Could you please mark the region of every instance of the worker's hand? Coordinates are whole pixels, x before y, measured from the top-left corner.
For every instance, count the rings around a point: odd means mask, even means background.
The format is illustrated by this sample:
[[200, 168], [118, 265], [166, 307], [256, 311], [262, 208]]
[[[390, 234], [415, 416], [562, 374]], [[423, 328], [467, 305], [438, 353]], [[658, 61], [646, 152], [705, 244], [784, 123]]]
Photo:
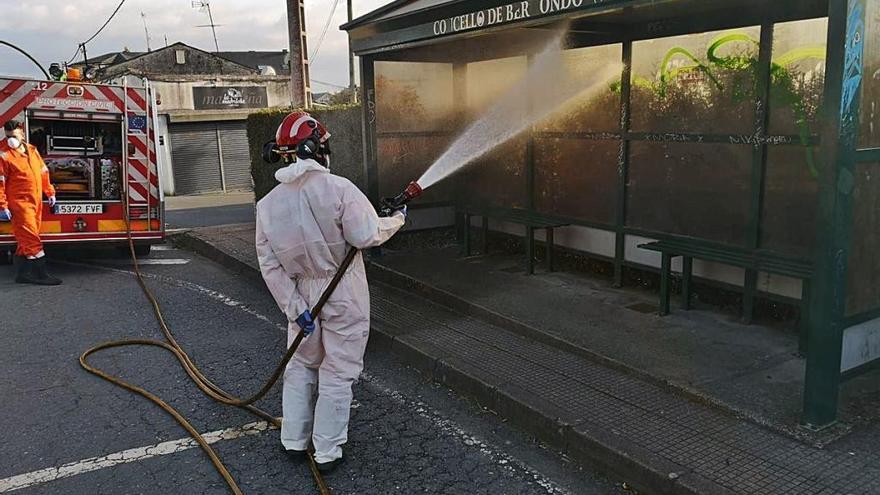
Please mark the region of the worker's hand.
[[405, 204], [396, 210], [396, 213], [400, 213], [406, 218], [408, 214], [408, 208]]
[[49, 196], [48, 201], [50, 207], [54, 207], [57, 201], [56, 198], [56, 196]]
[[312, 316], [310, 310], [306, 310], [300, 315], [299, 315], [295, 321], [302, 330], [306, 336], [310, 335], [314, 331], [316, 327]]
[[0, 221], [11, 221], [12, 215], [9, 209], [3, 208], [5, 209], [0, 210]]

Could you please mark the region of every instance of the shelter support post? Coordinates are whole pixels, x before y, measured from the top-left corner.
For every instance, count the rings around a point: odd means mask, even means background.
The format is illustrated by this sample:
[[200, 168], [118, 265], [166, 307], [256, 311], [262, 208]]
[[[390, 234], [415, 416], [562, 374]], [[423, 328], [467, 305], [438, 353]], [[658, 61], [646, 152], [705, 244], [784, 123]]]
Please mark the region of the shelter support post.
[[822, 155], [817, 230], [818, 234], [814, 276], [810, 288], [810, 312], [808, 320], [807, 357], [804, 397], [803, 422], [810, 428], [822, 428], [833, 424], [837, 418], [847, 281], [847, 267], [852, 236], [852, 219], [854, 172], [864, 46], [865, 0], [830, 0], [827, 65], [822, 132]]
[[626, 220], [626, 201], [628, 177], [630, 142], [628, 135], [630, 128], [630, 106], [632, 63], [632, 41], [625, 41], [623, 45], [622, 53], [623, 71], [621, 78], [620, 127], [621, 139], [618, 157], [618, 180], [615, 228], [614, 286], [619, 287], [623, 286], [623, 271], [625, 259], [625, 245], [626, 237], [624, 232]]

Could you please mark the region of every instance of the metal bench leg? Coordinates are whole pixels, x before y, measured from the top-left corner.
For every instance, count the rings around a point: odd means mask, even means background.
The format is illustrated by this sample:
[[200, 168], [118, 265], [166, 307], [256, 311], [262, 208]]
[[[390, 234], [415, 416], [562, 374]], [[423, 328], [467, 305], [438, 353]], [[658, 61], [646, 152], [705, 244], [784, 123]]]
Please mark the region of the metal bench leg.
[[807, 349], [810, 315], [810, 292], [811, 288], [809, 279], [804, 279], [802, 282], [802, 298], [800, 306], [800, 312], [798, 325], [799, 333], [799, 353], [806, 356]]
[[755, 296], [757, 289], [757, 284], [758, 272], [755, 270], [747, 269], [745, 273], [745, 279], [743, 295], [742, 321], [746, 324], [751, 324], [753, 320], [754, 310]]
[[463, 244], [464, 226], [465, 226], [464, 215], [463, 213], [457, 211], [455, 215], [456, 240], [459, 244], [459, 245]]
[[554, 228], [546, 228], [546, 238], [547, 260], [547, 265], [549, 273], [554, 271], [554, 258], [553, 254], [554, 250]]
[[526, 274], [530, 275], [534, 274], [534, 228], [530, 226], [526, 226]]
[[670, 281], [671, 263], [672, 255], [664, 252], [662, 255], [660, 279], [660, 303], [659, 314], [662, 316], [668, 315], [670, 311]]
[[463, 233], [464, 253], [466, 257], [471, 255], [471, 250], [470, 227], [471, 215], [468, 213], [464, 213], [464, 229]]
[[482, 244], [482, 251], [481, 251], [483, 255], [487, 255], [489, 247], [489, 220], [488, 216], [484, 215], [482, 217], [482, 229], [483, 233]]
[[693, 258], [689, 256], [683, 256], [682, 283], [682, 306], [684, 310], [689, 310], [691, 307], [692, 279]]

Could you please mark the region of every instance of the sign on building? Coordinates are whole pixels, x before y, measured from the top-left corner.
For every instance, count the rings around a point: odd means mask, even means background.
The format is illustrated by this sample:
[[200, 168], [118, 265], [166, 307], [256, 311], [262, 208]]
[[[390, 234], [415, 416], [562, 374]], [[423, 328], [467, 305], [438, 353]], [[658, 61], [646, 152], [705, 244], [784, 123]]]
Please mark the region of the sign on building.
[[217, 109], [263, 108], [268, 107], [267, 98], [267, 91], [265, 87], [257, 87], [249, 86], [247, 87], [193, 87], [194, 110]]

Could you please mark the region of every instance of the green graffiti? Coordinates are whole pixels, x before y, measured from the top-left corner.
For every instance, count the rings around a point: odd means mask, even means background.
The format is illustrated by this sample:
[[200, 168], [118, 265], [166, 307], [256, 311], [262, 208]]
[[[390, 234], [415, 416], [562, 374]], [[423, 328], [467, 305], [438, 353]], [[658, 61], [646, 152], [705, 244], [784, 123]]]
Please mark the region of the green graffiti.
[[[723, 56], [718, 53], [721, 48], [733, 43], [748, 44], [759, 48], [760, 42], [747, 34], [739, 32], [722, 34], [712, 40], [707, 47], [705, 63], [684, 47], [673, 47], [665, 55], [661, 62], [656, 82], [636, 75], [632, 78], [633, 86], [653, 91], [660, 98], [666, 98], [670, 84], [681, 75], [697, 71], [703, 73], [711, 85], [722, 91], [726, 90], [716, 72], [723, 70], [733, 74], [732, 87], [728, 88], [734, 101], [740, 102], [758, 92], [754, 85], [760, 82], [756, 76], [758, 69], [758, 59], [744, 51], [740, 54]], [[818, 177], [813, 148], [810, 144], [811, 130], [809, 126], [807, 105], [803, 96], [796, 91], [795, 79], [789, 67], [801, 61], [812, 59], [824, 62], [826, 55], [826, 48], [818, 45], [798, 48], [785, 53], [773, 59], [771, 63], [771, 96], [774, 105], [782, 105], [790, 107], [794, 114], [800, 142], [805, 146], [807, 167], [813, 179]], [[671, 68], [672, 63], [681, 57], [693, 63]]]

